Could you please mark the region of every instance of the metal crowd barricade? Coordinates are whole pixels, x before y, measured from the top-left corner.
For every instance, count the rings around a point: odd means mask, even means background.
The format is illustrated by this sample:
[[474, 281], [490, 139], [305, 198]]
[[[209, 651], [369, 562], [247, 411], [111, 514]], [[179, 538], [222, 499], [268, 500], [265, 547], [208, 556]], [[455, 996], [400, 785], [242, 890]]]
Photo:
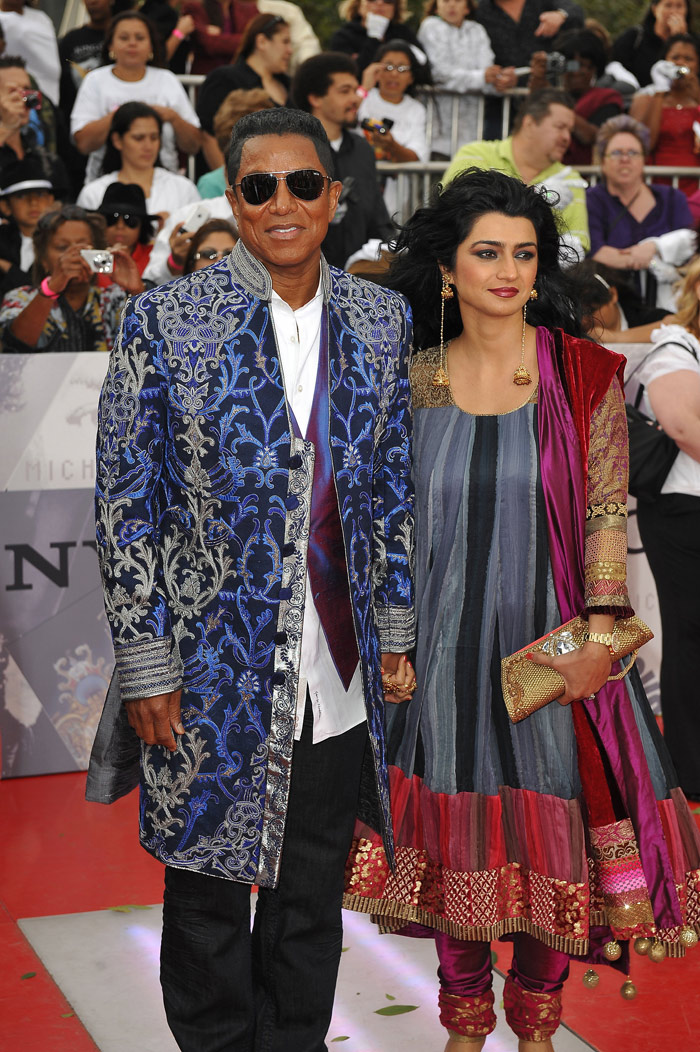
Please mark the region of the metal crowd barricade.
[[[526, 94], [526, 90], [517, 88], [502, 95], [485, 95], [479, 92], [462, 93], [435, 88], [422, 88], [418, 94], [427, 111], [426, 124], [426, 136], [431, 145], [438, 130], [438, 102], [445, 98], [451, 99], [450, 120], [450, 144], [452, 156], [463, 143], [460, 140], [459, 130], [460, 122], [460, 108], [466, 98], [477, 98], [476, 139], [483, 138], [485, 103], [486, 98], [500, 99], [502, 103], [501, 124], [501, 132], [503, 137], [507, 136], [510, 124], [513, 101]], [[178, 79], [186, 89], [192, 105], [196, 106], [197, 89], [205, 80], [204, 75], [178, 74]], [[194, 180], [195, 170], [195, 160], [191, 156], [188, 160], [187, 175]]]
[[[178, 79], [186, 90], [193, 108], [196, 108], [196, 104], [197, 88], [203, 83], [205, 76], [201, 74], [197, 75], [191, 74], [177, 74]], [[194, 155], [189, 155], [187, 163], [187, 176], [194, 182], [196, 182], [196, 163]]]
[[452, 156], [463, 143], [460, 140], [460, 109], [465, 100], [477, 98], [476, 130], [474, 140], [483, 138], [486, 99], [502, 102], [501, 115], [501, 137], [505, 138], [509, 133], [513, 105], [528, 93], [526, 88], [516, 88], [502, 94], [485, 94], [479, 91], [458, 92], [432, 87], [422, 87], [417, 93], [418, 98], [426, 108], [426, 134], [428, 142], [431, 146], [435, 140], [439, 118], [438, 105], [440, 100], [451, 99], [450, 116], [450, 152]]
[[[432, 189], [447, 168], [445, 161], [394, 163], [381, 161], [377, 165], [378, 171], [385, 176], [392, 175], [398, 179], [397, 199], [403, 203], [397, 220], [402, 224], [418, 208], [427, 203]], [[459, 123], [460, 101], [465, 98], [465, 94], [433, 88], [422, 88], [419, 96], [427, 109], [426, 129], [429, 141], [433, 139], [438, 99], [451, 97], [452, 103], [450, 118], [452, 156], [462, 144], [459, 140]], [[650, 183], [657, 177], [671, 177], [673, 187], [678, 188], [680, 178], [688, 177], [700, 179], [700, 167], [645, 166], [644, 175], [646, 182]], [[500, 96], [496, 95], [487, 97], [502, 99], [502, 135], [506, 138], [510, 125], [511, 108], [515, 100], [527, 93], [525, 89], [517, 88]], [[177, 77], [186, 89], [194, 107], [196, 103], [197, 89], [205, 79], [203, 75], [184, 74]], [[594, 186], [600, 177], [600, 169], [595, 164], [576, 168]], [[485, 95], [473, 92], [478, 95], [477, 123], [478, 133], [474, 139], [482, 138]], [[195, 157], [189, 157], [187, 170], [190, 178], [195, 178]]]
[[[382, 161], [377, 163], [377, 168], [382, 176], [394, 176], [397, 180], [397, 194], [396, 199], [402, 203], [400, 211], [395, 217], [400, 224], [404, 223], [417, 208], [427, 204], [433, 187], [439, 182], [447, 167], [447, 163], [443, 161], [396, 163]], [[645, 182], [650, 183], [659, 177], [671, 178], [672, 185], [677, 189], [681, 178], [692, 178], [700, 180], [700, 167], [650, 166], [645, 166], [644, 173]], [[595, 165], [577, 166], [577, 171], [588, 180], [590, 185], [595, 185], [601, 176], [599, 167]]]

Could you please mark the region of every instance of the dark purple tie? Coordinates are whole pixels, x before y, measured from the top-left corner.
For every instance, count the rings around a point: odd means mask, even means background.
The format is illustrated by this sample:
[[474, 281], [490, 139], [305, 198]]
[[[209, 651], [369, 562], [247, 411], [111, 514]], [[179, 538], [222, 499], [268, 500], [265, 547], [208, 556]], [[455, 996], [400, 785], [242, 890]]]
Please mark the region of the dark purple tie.
[[[308, 552], [308, 569], [313, 599], [335, 666], [347, 692], [359, 659], [352, 613], [343, 536], [333, 473], [329, 434], [328, 349], [328, 319], [325, 307], [322, 319], [319, 360], [313, 401], [306, 437], [315, 446], [315, 457]], [[298, 424], [290, 406], [290, 415], [295, 435], [302, 438]]]

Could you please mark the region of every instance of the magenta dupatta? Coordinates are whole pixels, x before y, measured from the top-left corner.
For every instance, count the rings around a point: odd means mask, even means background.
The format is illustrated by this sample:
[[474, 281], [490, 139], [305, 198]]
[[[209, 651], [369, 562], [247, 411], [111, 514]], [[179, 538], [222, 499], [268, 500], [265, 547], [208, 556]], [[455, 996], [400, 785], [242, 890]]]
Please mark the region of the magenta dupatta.
[[[584, 611], [584, 561], [586, 497], [586, 473], [574, 414], [562, 382], [553, 337], [546, 329], [539, 327], [537, 331], [537, 351], [540, 382], [538, 397], [538, 420], [541, 475], [548, 521], [549, 548], [555, 589], [561, 616], [564, 623]], [[620, 796], [634, 828], [657, 928], [672, 928], [682, 923], [681, 911], [653, 787], [639, 732], [624, 681], [605, 684], [594, 699], [582, 702], [603, 747]], [[610, 381], [617, 370], [620, 357], [591, 344], [590, 355], [604, 352], [610, 355]], [[579, 400], [575, 415], [585, 414], [588, 391], [574, 391], [571, 398]], [[567, 339], [564, 335], [564, 356], [567, 352]]]

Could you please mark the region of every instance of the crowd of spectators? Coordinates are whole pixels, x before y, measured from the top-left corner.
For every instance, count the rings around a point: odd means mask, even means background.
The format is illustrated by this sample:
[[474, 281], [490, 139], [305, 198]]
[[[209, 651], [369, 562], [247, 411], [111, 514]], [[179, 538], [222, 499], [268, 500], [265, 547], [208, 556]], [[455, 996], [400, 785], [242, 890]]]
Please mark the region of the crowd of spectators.
[[[139, 6], [127, 0], [85, 0], [86, 23], [57, 40], [50, 18], [23, 0], [0, 0], [0, 298], [4, 350], [87, 349], [110, 346], [112, 321], [93, 324], [99, 312], [141, 287], [208, 264], [236, 238], [226, 191], [224, 158], [232, 127], [242, 115], [265, 107], [296, 106], [319, 118], [331, 142], [343, 193], [323, 248], [330, 263], [378, 273], [407, 205], [406, 184], [376, 166], [379, 160], [396, 165], [443, 162], [442, 182], [468, 167], [494, 168], [545, 188], [564, 223], [562, 259], [568, 266], [588, 258], [587, 287], [594, 293], [590, 308], [620, 319], [619, 287], [646, 296], [646, 310], [668, 305], [677, 271], [694, 254], [694, 227], [700, 218], [698, 178], [687, 176], [675, 190], [667, 177], [646, 181], [645, 164], [700, 167], [700, 55], [687, 0], [652, 0], [639, 25], [629, 26], [615, 40], [573, 0], [427, 0], [421, 21], [409, 18], [404, 0], [343, 0], [325, 51], [302, 9], [287, 0], [147, 0]], [[111, 249], [113, 271], [88, 274], [80, 249]], [[194, 98], [179, 77], [200, 74]]]

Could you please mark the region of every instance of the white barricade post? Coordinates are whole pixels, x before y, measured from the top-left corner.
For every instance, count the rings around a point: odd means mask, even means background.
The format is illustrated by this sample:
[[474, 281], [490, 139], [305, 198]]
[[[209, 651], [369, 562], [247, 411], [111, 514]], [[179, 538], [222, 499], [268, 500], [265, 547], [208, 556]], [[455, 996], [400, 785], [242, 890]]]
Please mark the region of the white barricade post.
[[0, 586], [0, 726], [2, 778], [85, 769], [113, 665], [113, 652], [104, 612], [95, 547], [94, 502], [96, 420], [99, 391], [109, 362], [107, 353], [60, 354], [39, 353], [32, 355], [0, 355], [0, 518], [2, 536]]

